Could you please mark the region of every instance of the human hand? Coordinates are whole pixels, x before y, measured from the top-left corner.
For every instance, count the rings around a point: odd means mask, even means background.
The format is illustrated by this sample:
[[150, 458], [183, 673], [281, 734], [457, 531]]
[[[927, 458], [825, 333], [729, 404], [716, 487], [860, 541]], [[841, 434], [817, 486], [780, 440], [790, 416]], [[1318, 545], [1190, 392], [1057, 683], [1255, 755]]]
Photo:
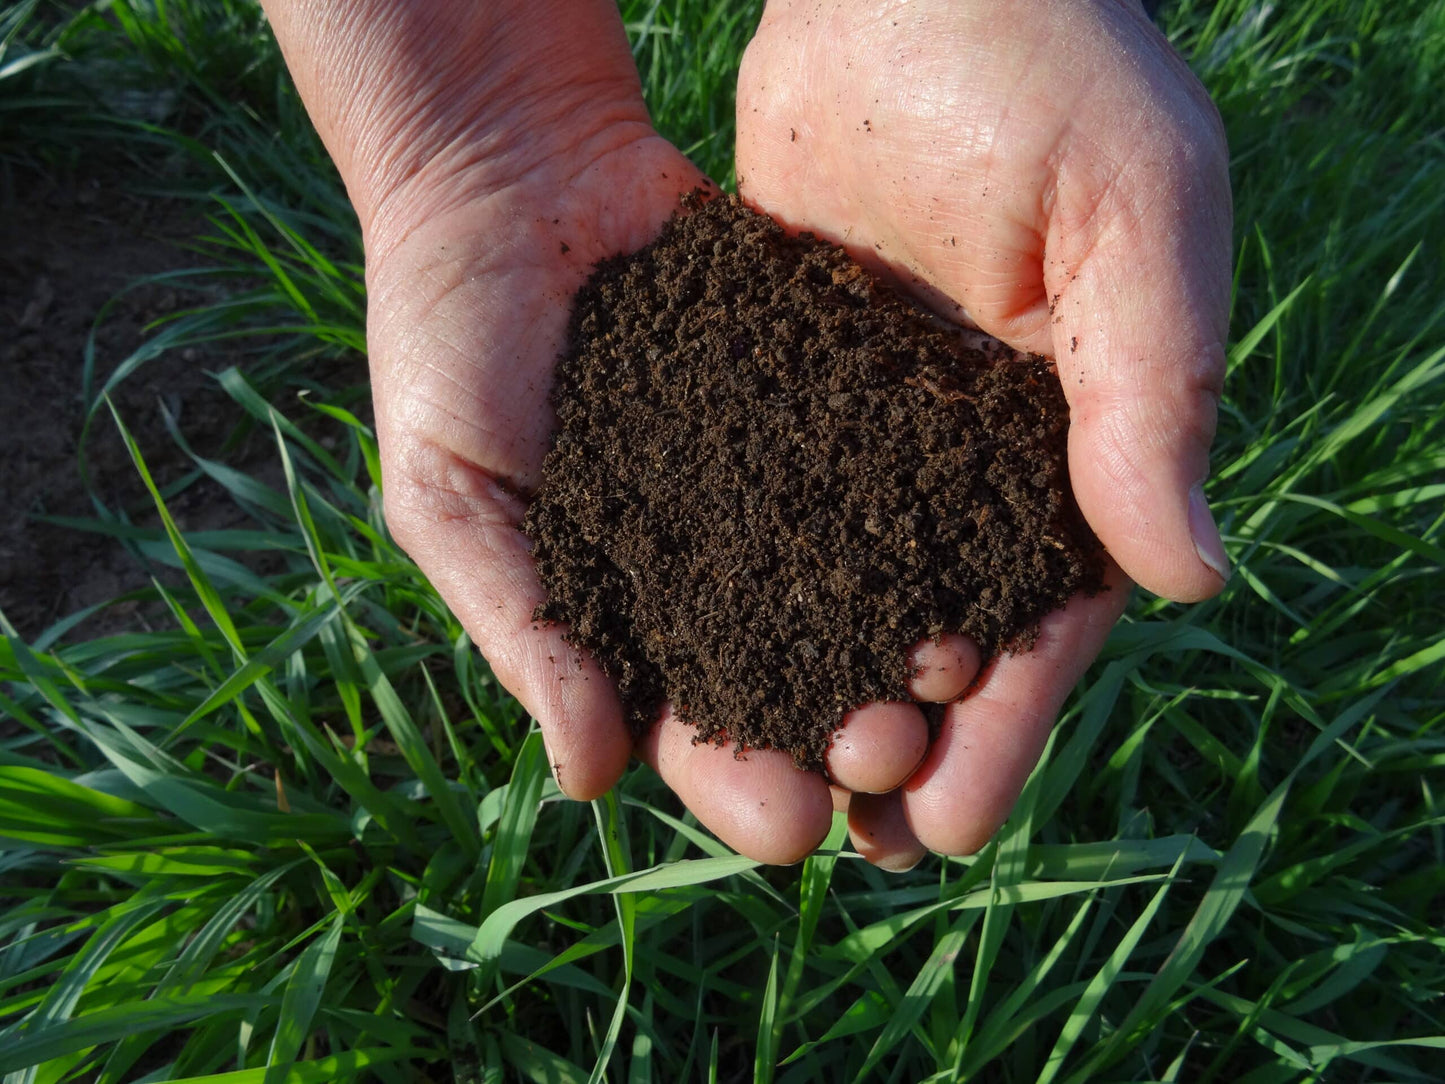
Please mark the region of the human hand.
[[[386, 257], [369, 259], [370, 347], [378, 429], [382, 448], [388, 524], [472, 635], [498, 677], [539, 722], [557, 782], [571, 798], [592, 798], [613, 785], [626, 762], [630, 744], [615, 691], [591, 658], [564, 642], [565, 628], [531, 620], [544, 597], [521, 526], [528, 495], [538, 486], [553, 424], [546, 397], [566, 331], [568, 302], [593, 263], [605, 256], [639, 249], [678, 206], [677, 184], [688, 190], [702, 180], [674, 150], [652, 134], [595, 158], [581, 172], [568, 169], [500, 197], [492, 194], [420, 224]], [[742, 854], [775, 864], [797, 861], [818, 846], [832, 823], [833, 796], [822, 776], [797, 770], [790, 753], [694, 743], [694, 729], [667, 708], [637, 750], [707, 827]], [[928, 725], [913, 703], [869, 704], [850, 713], [826, 758], [831, 778], [860, 793], [892, 791], [917, 767], [928, 747]], [[917, 647], [915, 693], [922, 699], [947, 700], [959, 695], [978, 667], [977, 650], [955, 638]]]
[[967, 697], [947, 707], [944, 724], [920, 768], [894, 793], [847, 798], [851, 835], [861, 852], [884, 865], [904, 866], [928, 850], [967, 854], [982, 845], [1005, 819], [1038, 757], [1063, 700], [1102, 646], [1127, 597], [1129, 576], [1157, 594], [1181, 601], [1201, 600], [1220, 589], [1229, 566], [1202, 493], [1223, 371], [1230, 274], [1231, 208], [1222, 126], [1205, 92], [1135, 3], [1118, 0], [771, 0], [743, 63], [738, 100], [738, 176], [743, 199], [788, 225], [836, 241], [945, 313], [1026, 350], [1055, 357], [1071, 410], [1069, 473], [1080, 508], [1116, 562], [1109, 591], [1048, 616], [1033, 652], [999, 658]]
[[[547, 400], [574, 293], [598, 259], [643, 247], [702, 177], [649, 123], [615, 6], [574, 0], [550, 14], [539, 4], [502, 3], [483, 10], [461, 0], [422, 0], [403, 6], [368, 0], [345, 5], [269, 0], [267, 11], [309, 110], [339, 167], [361, 220], [366, 251], [369, 351], [389, 527], [468, 630], [499, 679], [538, 720], [559, 785], [571, 798], [595, 798], [618, 780], [633, 749], [614, 690], [592, 661], [563, 642], [564, 628], [534, 624], [532, 614], [544, 597], [520, 523], [550, 442], [553, 419]], [[833, 802], [822, 776], [798, 771], [787, 753], [755, 751], [738, 760], [730, 748], [691, 744], [692, 729], [667, 711], [638, 749], [706, 825], [743, 854], [768, 862], [794, 862], [815, 848], [830, 827]], [[919, 763], [928, 742], [922, 717], [912, 705], [873, 705], [854, 713], [828, 761], [834, 775], [858, 791], [892, 789]], [[945, 644], [924, 649], [920, 694], [946, 700], [961, 691], [977, 665], [976, 653]], [[539, 32], [551, 19], [567, 21], [565, 41]]]

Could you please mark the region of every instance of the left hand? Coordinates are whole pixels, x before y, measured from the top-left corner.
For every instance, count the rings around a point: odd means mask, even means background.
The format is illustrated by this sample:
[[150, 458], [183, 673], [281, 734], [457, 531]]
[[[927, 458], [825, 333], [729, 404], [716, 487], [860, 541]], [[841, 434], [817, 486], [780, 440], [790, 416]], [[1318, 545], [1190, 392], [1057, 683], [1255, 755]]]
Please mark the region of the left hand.
[[1101, 648], [1127, 599], [1130, 576], [1151, 591], [1182, 602], [1207, 598], [1221, 588], [1229, 566], [1202, 492], [1223, 372], [1230, 278], [1231, 208], [1223, 128], [1206, 93], [1136, 3], [1116, 0], [771, 0], [743, 62], [738, 99], [738, 177], [743, 199], [787, 225], [837, 242], [943, 311], [1016, 347], [1055, 358], [1071, 408], [1069, 472], [1079, 507], [1112, 556], [1110, 590], [1046, 617], [1034, 651], [999, 658], [967, 697], [949, 706], [941, 732], [918, 770], [892, 794], [846, 796], [853, 842], [872, 862], [906, 868], [927, 849], [956, 854], [978, 850], [1006, 818], [1039, 756], [1062, 702]]

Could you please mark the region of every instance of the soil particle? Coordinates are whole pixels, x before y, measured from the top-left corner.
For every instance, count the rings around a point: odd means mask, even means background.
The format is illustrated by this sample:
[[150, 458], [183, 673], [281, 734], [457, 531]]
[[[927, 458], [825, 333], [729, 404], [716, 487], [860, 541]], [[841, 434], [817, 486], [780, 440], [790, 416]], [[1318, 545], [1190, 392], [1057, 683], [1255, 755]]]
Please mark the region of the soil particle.
[[794, 237], [731, 198], [691, 199], [652, 246], [602, 263], [575, 298], [568, 348], [559, 362], [552, 396], [560, 427], [524, 524], [548, 598], [535, 618], [569, 623], [571, 642], [590, 651], [618, 686], [633, 731], [643, 731], [668, 699], [704, 740], [789, 751], [801, 766], [817, 768], [846, 711], [871, 701], [907, 699], [909, 648], [921, 639], [959, 632], [974, 638], [985, 655], [1030, 647], [1039, 619], [1074, 594], [1102, 590], [1102, 548], [1081, 518], [1066, 482], [1067, 407], [1052, 363], [947, 324], [907, 303], [838, 249], [805, 234]]

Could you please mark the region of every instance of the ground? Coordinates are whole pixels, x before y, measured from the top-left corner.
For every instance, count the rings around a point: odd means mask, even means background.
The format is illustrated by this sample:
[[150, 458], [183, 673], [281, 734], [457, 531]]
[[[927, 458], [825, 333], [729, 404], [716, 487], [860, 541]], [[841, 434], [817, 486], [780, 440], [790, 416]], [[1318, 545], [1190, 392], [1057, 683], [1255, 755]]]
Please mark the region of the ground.
[[[85, 417], [82, 377], [88, 340], [94, 331], [96, 384], [144, 342], [157, 321], [207, 298], [204, 290], [140, 280], [205, 262], [192, 246], [205, 227], [203, 204], [149, 194], [129, 163], [103, 163], [62, 175], [26, 175], [14, 183], [0, 217], [0, 365], [6, 387], [0, 399], [0, 491], [9, 514], [0, 524], [0, 609], [23, 636], [32, 637], [67, 614], [146, 586], [152, 571], [115, 539], [54, 524], [47, 517], [87, 517], [95, 511], [77, 460]], [[170, 412], [198, 455], [214, 455], [233, 436], [240, 412], [209, 375], [245, 360], [244, 348], [210, 345], [167, 352], [144, 366], [118, 388], [114, 400], [161, 484], [181, 477], [192, 465], [167, 432], [165, 414]], [[100, 409], [86, 448], [95, 493], [140, 523], [154, 523], [150, 503], [107, 410]], [[244, 514], [213, 485], [202, 480], [185, 488], [169, 506], [183, 527], [215, 529], [240, 525]], [[100, 611], [82, 627], [91, 636], [117, 631], [144, 619], [138, 603], [125, 601]], [[268, 440], [255, 436], [227, 461], [263, 475], [279, 475]]]

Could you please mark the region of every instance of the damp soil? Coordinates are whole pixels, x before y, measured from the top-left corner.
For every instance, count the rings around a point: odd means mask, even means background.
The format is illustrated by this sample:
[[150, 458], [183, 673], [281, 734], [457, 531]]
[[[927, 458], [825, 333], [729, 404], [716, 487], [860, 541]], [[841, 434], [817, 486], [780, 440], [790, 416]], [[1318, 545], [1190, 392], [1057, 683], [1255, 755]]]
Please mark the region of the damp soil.
[[913, 643], [957, 632], [975, 639], [986, 656], [1031, 647], [1040, 619], [1075, 594], [1103, 590], [1103, 550], [1073, 503], [1066, 472], [1067, 407], [1053, 363], [946, 324], [911, 304], [837, 248], [806, 234], [795, 236], [733, 199], [692, 196], [650, 247], [601, 263], [575, 298], [567, 347], [558, 364], [552, 396], [560, 427], [524, 525], [548, 599], [535, 617], [569, 624], [571, 643], [589, 651], [618, 686], [630, 725], [640, 733], [668, 700], [703, 740], [788, 751], [800, 766], [817, 768], [846, 711], [870, 701], [906, 699]]

